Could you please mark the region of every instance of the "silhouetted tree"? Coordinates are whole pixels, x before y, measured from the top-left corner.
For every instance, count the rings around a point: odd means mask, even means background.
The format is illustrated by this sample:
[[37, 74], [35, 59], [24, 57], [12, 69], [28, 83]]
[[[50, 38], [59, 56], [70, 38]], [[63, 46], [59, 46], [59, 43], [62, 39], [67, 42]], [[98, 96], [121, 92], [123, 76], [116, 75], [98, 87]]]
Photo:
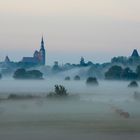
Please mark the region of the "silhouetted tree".
[[138, 83], [135, 81], [134, 81], [130, 82], [131, 83], [127, 86], [130, 87], [138, 87]]
[[69, 95], [68, 94], [66, 88], [62, 85], [55, 85], [55, 91], [56, 95], [63, 96]]
[[27, 77], [34, 79], [39, 79], [43, 78], [43, 73], [39, 72], [41, 71], [35, 70], [30, 70], [32, 71], [27, 71], [26, 73]]
[[116, 65], [114, 66], [113, 66], [110, 68], [109, 69], [105, 74], [105, 78], [108, 79], [121, 79], [121, 75], [123, 70], [122, 67]]
[[54, 88], [55, 91], [48, 94], [47, 97], [63, 97], [68, 96], [68, 93], [66, 89], [63, 85], [55, 85], [55, 90]]
[[13, 77], [16, 79], [26, 78], [26, 70], [23, 68], [19, 68], [21, 69], [17, 69], [14, 73]]
[[96, 78], [94, 77], [88, 77], [86, 83], [86, 84], [91, 85], [96, 85], [97, 86], [99, 84]]
[[128, 67], [126, 68], [122, 71], [121, 78], [125, 80], [133, 80], [137, 79], [137, 73], [134, 72], [129, 68]]
[[70, 77], [68, 76], [64, 78], [66, 79], [64, 80], [69, 81], [70, 79]]
[[80, 80], [80, 76], [78, 75], [77, 74], [74, 78], [74, 80]]
[[14, 74], [13, 77], [16, 79], [42, 79], [43, 77], [43, 73], [39, 72], [41, 71], [36, 70], [26, 71], [26, 70], [22, 68], [23, 69], [17, 69]]

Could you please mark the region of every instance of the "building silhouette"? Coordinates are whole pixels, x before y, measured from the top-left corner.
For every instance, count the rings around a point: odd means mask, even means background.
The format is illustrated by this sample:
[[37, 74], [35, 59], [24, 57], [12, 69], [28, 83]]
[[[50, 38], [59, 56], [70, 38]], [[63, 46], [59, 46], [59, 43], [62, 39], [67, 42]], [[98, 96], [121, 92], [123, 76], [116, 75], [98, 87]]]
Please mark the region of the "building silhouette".
[[132, 58], [139, 58], [140, 57], [137, 50], [135, 49], [134, 49], [132, 54], [131, 57]]
[[36, 49], [33, 55], [33, 57], [23, 57], [21, 63], [25, 63], [39, 65], [45, 65], [46, 61], [45, 63], [46, 55], [46, 51], [45, 50], [43, 37], [42, 37], [40, 49], [39, 51], [37, 50]]

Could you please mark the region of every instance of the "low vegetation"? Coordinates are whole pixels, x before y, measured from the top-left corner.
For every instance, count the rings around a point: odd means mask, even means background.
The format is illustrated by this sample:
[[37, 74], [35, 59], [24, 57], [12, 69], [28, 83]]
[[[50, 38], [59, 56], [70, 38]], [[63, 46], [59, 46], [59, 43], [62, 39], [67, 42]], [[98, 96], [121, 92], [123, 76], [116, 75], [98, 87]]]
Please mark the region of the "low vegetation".
[[70, 77], [68, 76], [66, 77], [65, 78], [66, 81], [70, 81]]
[[55, 87], [54, 92], [49, 93], [47, 96], [48, 97], [64, 97], [68, 96], [68, 93], [66, 89], [63, 85], [56, 85], [55, 84], [54, 89]]
[[130, 87], [138, 87], [138, 83], [135, 81], [134, 81], [130, 82], [131, 83], [127, 86]]
[[80, 76], [78, 75], [77, 74], [74, 78], [74, 80], [78, 80], [76, 81], [80, 80]]
[[14, 94], [10, 94], [8, 97], [8, 99], [14, 100], [18, 100], [29, 99], [38, 98], [39, 96], [32, 95], [24, 94], [26, 95], [21, 94], [23, 95]]
[[14, 73], [13, 78], [18, 79], [43, 79], [43, 73], [42, 73], [38, 70], [34, 70], [26, 71], [25, 69], [21, 68], [22, 69], [17, 69]]
[[96, 78], [97, 77], [88, 77], [86, 83], [87, 85], [91, 85], [98, 86], [99, 84]]

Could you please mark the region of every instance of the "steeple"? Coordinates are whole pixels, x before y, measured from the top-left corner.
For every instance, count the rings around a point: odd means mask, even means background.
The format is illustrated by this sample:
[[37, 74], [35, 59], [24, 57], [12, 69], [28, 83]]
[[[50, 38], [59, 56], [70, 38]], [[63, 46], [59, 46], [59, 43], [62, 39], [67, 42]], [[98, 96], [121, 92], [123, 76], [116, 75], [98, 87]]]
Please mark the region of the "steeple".
[[41, 45], [41, 49], [44, 49], [44, 40], [42, 35]]
[[134, 49], [132, 54], [131, 57], [135, 58], [139, 58], [139, 55], [137, 50], [135, 49]]
[[42, 35], [41, 45], [40, 52], [39, 50], [39, 55], [40, 63], [43, 65], [45, 65], [45, 60], [46, 54], [44, 44], [43, 36]]
[[80, 64], [82, 66], [84, 66], [85, 65], [85, 61], [83, 57], [81, 57]]
[[10, 60], [8, 56], [6, 56], [5, 59], [5, 63], [10, 63]]

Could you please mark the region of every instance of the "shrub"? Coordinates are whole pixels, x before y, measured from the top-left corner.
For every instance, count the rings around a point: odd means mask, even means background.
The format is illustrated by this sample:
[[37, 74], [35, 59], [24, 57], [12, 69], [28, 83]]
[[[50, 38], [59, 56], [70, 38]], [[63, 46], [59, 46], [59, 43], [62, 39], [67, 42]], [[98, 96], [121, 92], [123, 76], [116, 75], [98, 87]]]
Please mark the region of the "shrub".
[[90, 77], [86, 79], [88, 80], [85, 82], [89, 85], [98, 85], [98, 82], [96, 78], [94, 77]]
[[68, 95], [66, 88], [62, 85], [55, 85], [54, 89], [55, 87], [54, 91], [55, 89], [55, 91], [48, 94], [47, 96], [50, 97], [64, 97]]
[[114, 65], [116, 66], [112, 66], [105, 74], [105, 78], [108, 79], [121, 79], [121, 75], [123, 70], [120, 66]]
[[31, 99], [36, 97], [37, 96], [29, 95], [22, 95], [14, 94], [10, 94], [8, 97], [8, 99], [16, 100], [19, 99]]
[[70, 81], [70, 77], [68, 76], [66, 77], [65, 78], [66, 81]]
[[19, 68], [21, 69], [17, 69], [14, 73], [13, 77], [17, 79], [23, 78], [26, 77], [26, 70], [23, 68]]
[[74, 80], [80, 80], [80, 76], [78, 75], [77, 74], [74, 78]]
[[131, 83], [127, 86], [130, 87], [138, 87], [138, 83], [135, 81], [134, 81], [130, 82]]
[[55, 94], [60, 96], [64, 96], [68, 95], [67, 91], [65, 87], [61, 85], [55, 85]]
[[32, 71], [27, 71], [26, 73], [27, 77], [34, 79], [42, 79], [43, 75], [40, 71], [36, 70], [30, 70]]
[[25, 71], [27, 70], [20, 68], [22, 69], [17, 69], [14, 74], [13, 77], [16, 79], [43, 79], [43, 72], [42, 74], [39, 70], [35, 70]]

